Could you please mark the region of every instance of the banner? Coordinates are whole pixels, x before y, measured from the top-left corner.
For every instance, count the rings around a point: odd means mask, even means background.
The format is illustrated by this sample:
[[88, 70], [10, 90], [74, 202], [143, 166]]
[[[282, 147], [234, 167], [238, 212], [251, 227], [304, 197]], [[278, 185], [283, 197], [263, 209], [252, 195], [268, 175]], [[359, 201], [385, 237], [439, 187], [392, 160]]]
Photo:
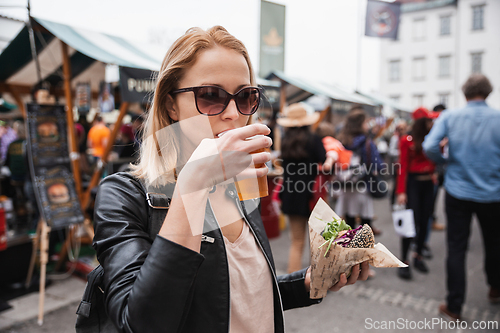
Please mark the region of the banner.
[[365, 35], [375, 37], [397, 39], [398, 33], [400, 10], [400, 3], [391, 3], [374, 0], [368, 0], [367, 3], [366, 19], [365, 24]]
[[271, 71], [275, 70], [284, 71], [285, 29], [285, 6], [265, 1], [261, 1], [260, 43], [260, 62], [259, 77], [266, 77]]
[[91, 103], [91, 89], [90, 82], [79, 82], [76, 86], [76, 91], [75, 104], [80, 114], [85, 113], [85, 114], [89, 112], [90, 111]]
[[76, 192], [70, 161], [67, 136], [67, 126], [65, 109], [63, 105], [49, 105], [27, 104], [28, 152], [32, 182], [41, 216], [54, 229], [62, 228], [70, 224], [83, 222], [84, 218]]
[[156, 81], [153, 79], [157, 77], [157, 72], [148, 70], [125, 67], [120, 67], [119, 70], [121, 95], [122, 101], [131, 102], [147, 103], [152, 95], [156, 85]]

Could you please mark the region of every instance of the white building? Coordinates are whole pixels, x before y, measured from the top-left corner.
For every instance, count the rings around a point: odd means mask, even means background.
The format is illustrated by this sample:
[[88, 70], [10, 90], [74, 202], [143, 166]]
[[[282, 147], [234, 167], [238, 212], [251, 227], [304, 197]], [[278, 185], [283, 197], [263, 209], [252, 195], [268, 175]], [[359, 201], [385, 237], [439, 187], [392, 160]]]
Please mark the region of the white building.
[[492, 107], [500, 109], [500, 0], [433, 0], [425, 2], [408, 3], [402, 5], [398, 40], [382, 40], [381, 51], [381, 80], [380, 89], [382, 93], [404, 105], [413, 107], [424, 106], [431, 109], [440, 102], [450, 108], [463, 107], [466, 102], [460, 88], [471, 73], [478, 72], [485, 74], [490, 80], [494, 90], [486, 102]]

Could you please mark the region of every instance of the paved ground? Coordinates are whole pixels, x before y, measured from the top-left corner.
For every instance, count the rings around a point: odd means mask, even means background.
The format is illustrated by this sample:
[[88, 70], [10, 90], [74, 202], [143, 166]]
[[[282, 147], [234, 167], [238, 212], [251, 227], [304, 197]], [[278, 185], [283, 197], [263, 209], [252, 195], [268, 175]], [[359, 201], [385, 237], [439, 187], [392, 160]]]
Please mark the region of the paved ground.
[[[330, 293], [321, 304], [309, 308], [292, 310], [285, 313], [287, 332], [366, 332], [384, 325], [391, 325], [387, 332], [500, 332], [500, 329], [446, 329], [446, 324], [437, 314], [437, 307], [445, 296], [445, 274], [444, 267], [445, 253], [445, 232], [433, 232], [430, 242], [435, 257], [428, 261], [430, 273], [426, 275], [415, 272], [413, 282], [402, 281], [396, 275], [396, 269], [376, 269], [376, 278], [344, 288], [339, 293]], [[500, 305], [490, 305], [487, 300], [487, 289], [483, 268], [483, 248], [477, 222], [473, 225], [468, 258], [468, 286], [466, 306], [464, 313], [469, 327], [481, 320], [483, 325], [492, 325], [493, 321], [500, 325]], [[35, 317], [38, 298], [33, 298], [23, 304], [23, 309], [15, 310], [29, 315], [19, 324], [6, 328], [1, 321], [9, 318], [9, 311], [0, 313], [0, 333], [74, 332], [75, 312], [79, 296], [83, 290], [83, 283], [77, 279], [74, 285], [70, 285], [71, 293], [59, 294], [67, 303], [46, 315], [43, 326], [38, 326]], [[378, 218], [375, 225], [384, 231], [376, 240], [381, 243], [398, 256], [400, 251], [399, 239], [393, 230], [388, 200], [376, 201], [376, 213]], [[287, 230], [281, 236], [271, 242], [278, 272], [284, 272], [286, 268], [289, 242]], [[439, 197], [438, 215], [439, 221], [444, 222], [442, 197]], [[307, 252], [304, 256], [303, 264], [308, 265]], [[57, 286], [61, 282], [52, 284]]]

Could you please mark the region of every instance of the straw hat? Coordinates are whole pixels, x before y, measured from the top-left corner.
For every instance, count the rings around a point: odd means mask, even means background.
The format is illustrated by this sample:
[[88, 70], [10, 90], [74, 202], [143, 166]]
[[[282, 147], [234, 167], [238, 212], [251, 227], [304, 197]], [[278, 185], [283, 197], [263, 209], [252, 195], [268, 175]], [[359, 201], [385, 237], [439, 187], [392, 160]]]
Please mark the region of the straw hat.
[[284, 116], [276, 120], [278, 124], [284, 127], [297, 127], [308, 126], [313, 124], [317, 122], [320, 116], [319, 113], [312, 111], [312, 113], [308, 112], [309, 107], [303, 103], [296, 103], [288, 106], [284, 111]]

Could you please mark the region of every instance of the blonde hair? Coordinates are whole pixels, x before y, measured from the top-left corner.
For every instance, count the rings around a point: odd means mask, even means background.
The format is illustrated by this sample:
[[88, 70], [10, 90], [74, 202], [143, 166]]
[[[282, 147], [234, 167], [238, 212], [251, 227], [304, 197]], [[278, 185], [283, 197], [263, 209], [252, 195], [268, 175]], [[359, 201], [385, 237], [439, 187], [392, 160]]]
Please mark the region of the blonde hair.
[[[132, 166], [133, 174], [137, 177], [146, 180], [147, 185], [164, 185], [175, 180], [174, 170], [177, 164], [180, 152], [178, 138], [174, 131], [158, 131], [174, 123], [167, 112], [168, 94], [179, 87], [177, 85], [187, 70], [191, 68], [203, 51], [219, 46], [238, 52], [244, 57], [248, 65], [250, 76], [250, 84], [255, 86], [255, 77], [248, 53], [243, 43], [232, 35], [222, 26], [214, 26], [206, 31], [198, 27], [188, 29], [185, 34], [175, 41], [166, 54], [156, 80], [156, 85], [150, 109], [146, 116], [142, 133], [142, 144], [140, 150], [139, 162]], [[156, 136], [162, 134], [161, 140]], [[162, 143], [163, 147], [158, 143]]]

